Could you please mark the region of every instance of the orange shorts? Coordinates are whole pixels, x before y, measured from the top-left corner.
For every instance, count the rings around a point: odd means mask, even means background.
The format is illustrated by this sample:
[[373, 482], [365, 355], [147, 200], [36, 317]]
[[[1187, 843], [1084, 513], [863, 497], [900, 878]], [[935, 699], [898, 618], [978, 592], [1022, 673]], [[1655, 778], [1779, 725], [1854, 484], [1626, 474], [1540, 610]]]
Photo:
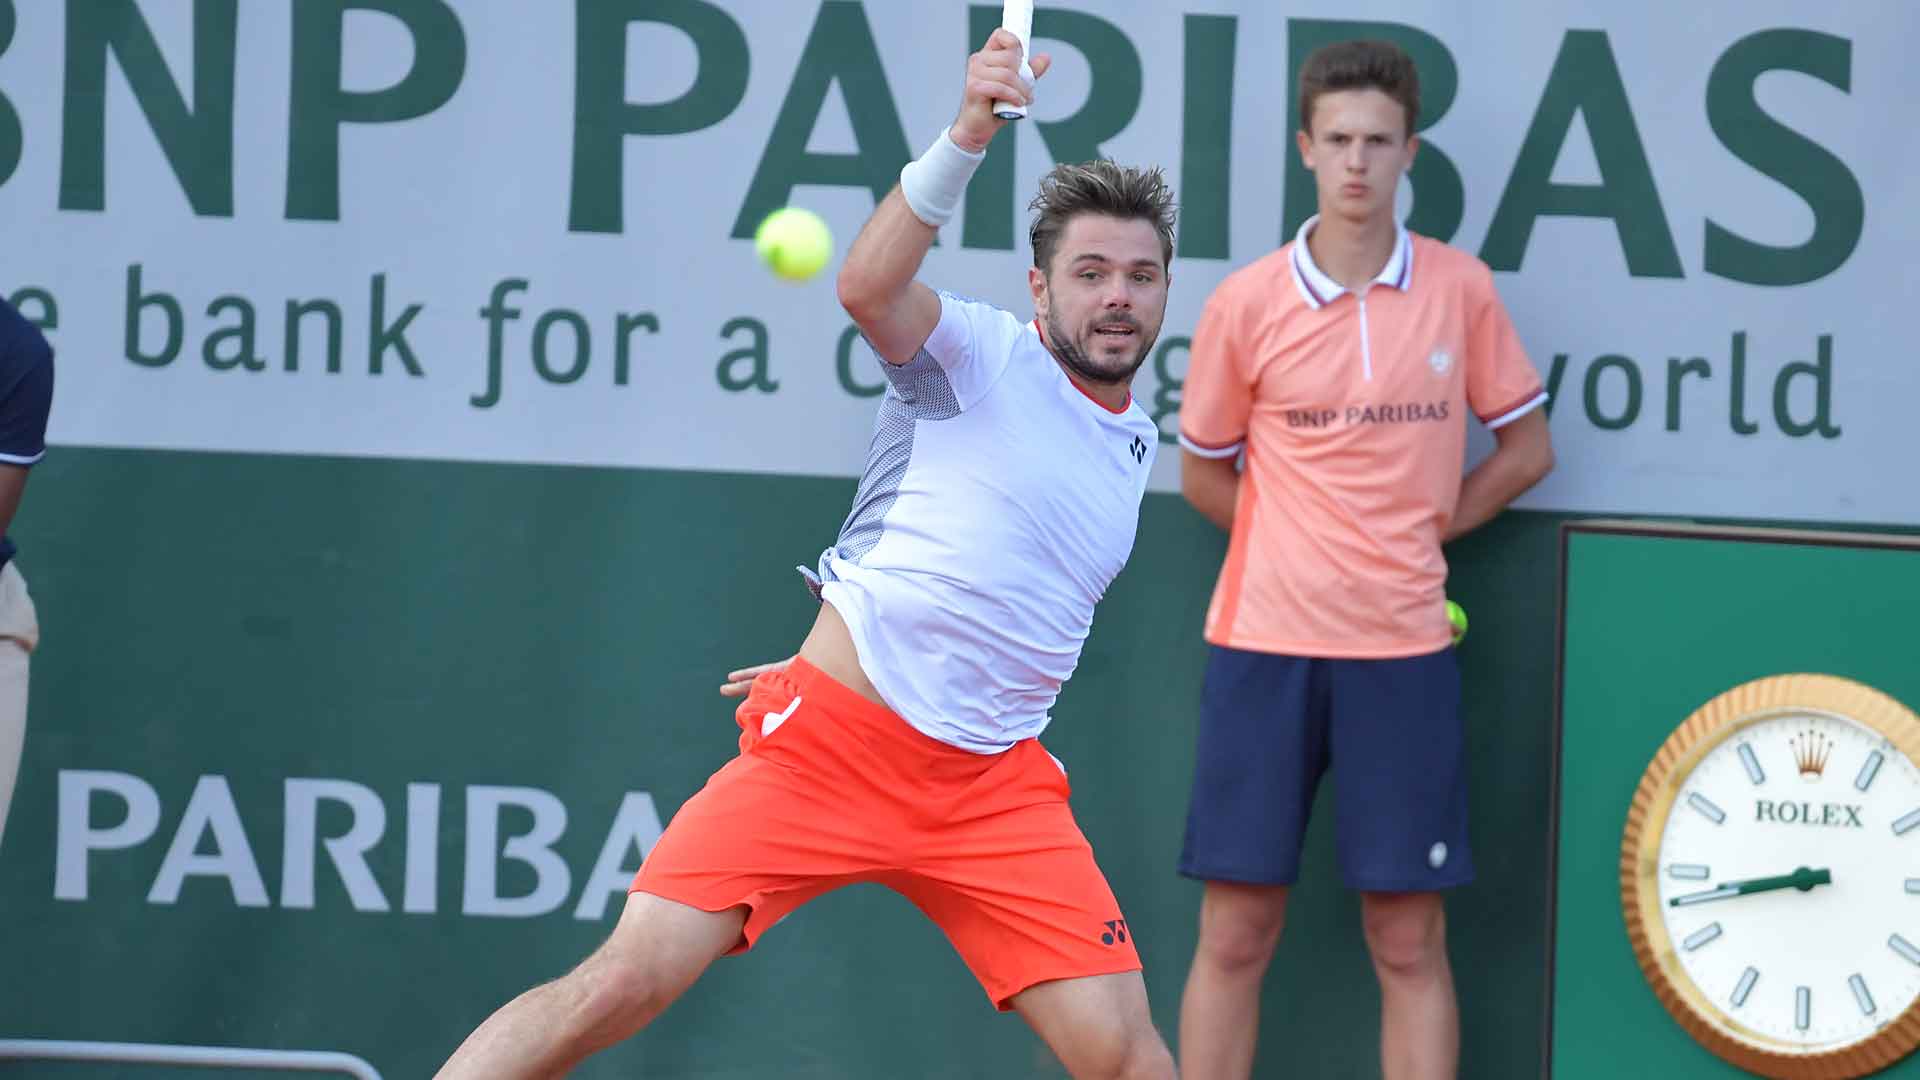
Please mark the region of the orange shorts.
[[996, 1006], [1005, 1010], [1016, 993], [1043, 981], [1140, 970], [1140, 960], [1120, 908], [1067, 804], [1069, 786], [1063, 770], [1034, 739], [1025, 740], [999, 755], [979, 755], [939, 742], [797, 659], [787, 671], [759, 675], [738, 712], [741, 752], [680, 808], [645, 860], [631, 888], [709, 911], [748, 906], [742, 940], [728, 955], [746, 951], [771, 926], [813, 897], [850, 883], [877, 882], [900, 892], [940, 926]]

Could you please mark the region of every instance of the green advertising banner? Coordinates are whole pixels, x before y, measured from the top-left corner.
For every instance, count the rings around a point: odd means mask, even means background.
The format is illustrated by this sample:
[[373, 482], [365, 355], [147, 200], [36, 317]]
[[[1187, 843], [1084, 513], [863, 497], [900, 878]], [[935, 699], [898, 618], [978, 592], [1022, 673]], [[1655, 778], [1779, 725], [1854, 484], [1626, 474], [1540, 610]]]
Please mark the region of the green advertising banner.
[[[612, 927], [626, 882], [659, 827], [736, 749], [737, 728], [715, 688], [728, 668], [789, 653], [814, 615], [793, 552], [838, 528], [853, 482], [771, 476], [67, 449], [35, 470], [29, 525], [16, 533], [42, 620], [24, 765], [0, 852], [0, 1038], [351, 1053], [387, 1079], [426, 1076], [494, 1006], [583, 957]], [[941, 933], [902, 898], [877, 886], [852, 886], [801, 908], [747, 956], [723, 960], [647, 1033], [590, 1061], [577, 1076], [671, 1078], [1060, 1077], [1059, 1066], [1023, 1023], [993, 1010]], [[1044, 741], [1073, 774], [1073, 805], [1139, 941], [1156, 1022], [1171, 1037], [1195, 934], [1200, 888], [1177, 876], [1204, 649], [1198, 634], [1224, 539], [1174, 496], [1149, 495], [1132, 563], [1110, 592]], [[1449, 925], [1463, 1009], [1463, 1057], [1476, 1077], [1537, 1076], [1543, 1000], [1548, 721], [1551, 709], [1554, 519], [1513, 514], [1450, 549], [1453, 591], [1475, 620], [1464, 650], [1478, 880], [1451, 897]], [[1334, 851], [1331, 791], [1324, 789], [1263, 1007], [1262, 1069], [1361, 1077], [1377, 1069], [1377, 987]], [[230, 1074], [0, 1059], [0, 1078], [225, 1077]]]

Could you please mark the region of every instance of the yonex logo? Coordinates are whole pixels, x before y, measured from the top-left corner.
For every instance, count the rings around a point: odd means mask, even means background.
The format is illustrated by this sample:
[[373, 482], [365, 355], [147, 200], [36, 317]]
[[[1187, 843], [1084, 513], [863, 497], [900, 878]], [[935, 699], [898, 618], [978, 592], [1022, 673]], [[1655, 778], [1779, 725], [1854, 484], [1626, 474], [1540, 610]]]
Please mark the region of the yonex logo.
[[1127, 923], [1123, 920], [1113, 920], [1104, 922], [1107, 931], [1102, 933], [1100, 939], [1103, 945], [1111, 946], [1117, 942], [1124, 944], [1127, 940]]
[[1146, 442], [1140, 436], [1135, 436], [1128, 450], [1137, 463], [1143, 463], [1148, 449]]

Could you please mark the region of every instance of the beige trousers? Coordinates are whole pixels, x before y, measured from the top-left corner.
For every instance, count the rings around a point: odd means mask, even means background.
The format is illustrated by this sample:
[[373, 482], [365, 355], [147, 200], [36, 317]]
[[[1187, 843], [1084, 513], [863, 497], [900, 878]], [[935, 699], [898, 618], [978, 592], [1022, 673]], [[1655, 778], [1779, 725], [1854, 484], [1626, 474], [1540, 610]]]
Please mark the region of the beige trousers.
[[28, 696], [29, 656], [39, 643], [39, 630], [36, 613], [23, 576], [10, 560], [0, 571], [0, 842], [4, 841], [5, 826], [21, 759], [24, 741]]

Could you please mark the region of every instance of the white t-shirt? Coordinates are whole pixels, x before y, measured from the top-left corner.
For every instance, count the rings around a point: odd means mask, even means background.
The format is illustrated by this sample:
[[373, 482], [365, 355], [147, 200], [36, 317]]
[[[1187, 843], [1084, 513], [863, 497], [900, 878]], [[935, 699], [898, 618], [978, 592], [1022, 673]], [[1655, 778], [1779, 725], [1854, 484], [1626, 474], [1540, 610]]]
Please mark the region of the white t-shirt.
[[1130, 555], [1159, 431], [1137, 401], [1115, 414], [1073, 385], [1041, 340], [1038, 327], [998, 308], [942, 293], [941, 321], [911, 363], [884, 366], [888, 382], [853, 511], [818, 564], [819, 593], [846, 620], [865, 673], [888, 705], [916, 729], [947, 744], [980, 753], [998, 753], [1044, 729], [1059, 689], [1075, 668], [1097, 604]]

